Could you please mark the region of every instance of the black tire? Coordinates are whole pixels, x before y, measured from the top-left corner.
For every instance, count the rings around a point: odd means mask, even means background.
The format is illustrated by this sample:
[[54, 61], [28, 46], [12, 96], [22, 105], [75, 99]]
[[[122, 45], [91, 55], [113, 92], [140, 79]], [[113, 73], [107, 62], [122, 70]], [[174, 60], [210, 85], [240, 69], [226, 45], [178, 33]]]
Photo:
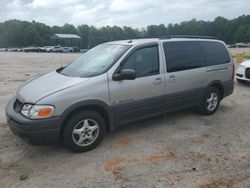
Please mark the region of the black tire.
[[[210, 115], [214, 114], [217, 110], [220, 104], [221, 97], [221, 93], [220, 93], [219, 89], [218, 89], [215, 87], [211, 87], [209, 88], [208, 88], [198, 108], [199, 113], [203, 115]], [[208, 109], [208, 103], [207, 101], [209, 97], [210, 97], [212, 93], [216, 94], [217, 96], [217, 103], [213, 109], [211, 110]]]
[[245, 80], [242, 80], [237, 78], [237, 81], [242, 84], [246, 83]]
[[[105, 121], [101, 115], [95, 111], [89, 110], [85, 110], [87, 111], [81, 111], [75, 114], [71, 115], [71, 117], [67, 120], [63, 129], [62, 137], [65, 148], [66, 147], [72, 151], [75, 152], [79, 153], [80, 152], [85, 152], [93, 149], [99, 145], [103, 138], [105, 133], [106, 128]], [[73, 131], [78, 123], [86, 119], [91, 120], [92, 120], [96, 122], [99, 128], [98, 130], [98, 134], [94, 142], [88, 145], [82, 146], [78, 145], [74, 140], [75, 136], [73, 139]]]

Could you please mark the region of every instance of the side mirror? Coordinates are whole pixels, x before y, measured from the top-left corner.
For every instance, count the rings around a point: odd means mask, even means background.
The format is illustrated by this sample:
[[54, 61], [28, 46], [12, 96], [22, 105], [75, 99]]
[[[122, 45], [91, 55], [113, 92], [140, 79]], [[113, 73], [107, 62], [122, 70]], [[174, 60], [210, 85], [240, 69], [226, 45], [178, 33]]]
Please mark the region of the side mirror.
[[62, 66], [55, 71], [59, 73], [67, 66], [62, 67]]
[[113, 79], [114, 81], [129, 80], [134, 80], [136, 77], [136, 72], [134, 70], [130, 69], [122, 69], [124, 70], [120, 70], [122, 71], [113, 75]]

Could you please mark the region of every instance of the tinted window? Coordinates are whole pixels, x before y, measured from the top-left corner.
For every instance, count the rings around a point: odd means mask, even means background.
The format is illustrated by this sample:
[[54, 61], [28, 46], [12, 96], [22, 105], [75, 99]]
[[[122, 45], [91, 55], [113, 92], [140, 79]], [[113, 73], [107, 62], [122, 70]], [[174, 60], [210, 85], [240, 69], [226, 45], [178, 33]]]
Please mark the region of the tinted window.
[[204, 56], [200, 45], [198, 41], [192, 41], [188, 42], [170, 42], [164, 43], [164, 50], [166, 59], [167, 69], [168, 72], [173, 72], [191, 69], [203, 67], [204, 65]]
[[218, 42], [201, 42], [201, 45], [203, 49], [205, 56], [206, 63], [208, 66], [213, 65], [217, 65], [221, 64], [228, 63], [230, 62], [230, 58], [229, 54], [227, 50], [223, 44]]
[[136, 77], [140, 77], [152, 75], [159, 73], [159, 66], [158, 51], [158, 47], [156, 46], [152, 47], [149, 47], [141, 49], [138, 50], [131, 55], [122, 67], [122, 69], [131, 69], [135, 70], [136, 74]]

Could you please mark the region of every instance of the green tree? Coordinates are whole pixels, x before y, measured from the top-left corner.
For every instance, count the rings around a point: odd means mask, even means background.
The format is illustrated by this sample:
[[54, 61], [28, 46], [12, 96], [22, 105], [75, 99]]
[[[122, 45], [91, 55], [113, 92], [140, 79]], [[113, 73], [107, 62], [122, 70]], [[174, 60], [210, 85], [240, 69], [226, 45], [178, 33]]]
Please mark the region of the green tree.
[[65, 24], [60, 28], [61, 32], [61, 33], [68, 34], [77, 34], [77, 31], [75, 27], [74, 26], [74, 25], [69, 24]]
[[140, 32], [137, 30], [130, 27], [125, 26], [123, 27], [124, 37], [126, 39], [131, 39], [140, 37]]
[[77, 33], [81, 38], [81, 48], [86, 48], [84, 49], [88, 48], [88, 40], [89, 36], [90, 28], [89, 26], [85, 24], [86, 25], [81, 25], [77, 27]]
[[45, 24], [34, 21], [31, 22], [15, 20], [11, 20], [0, 23], [0, 47], [16, 47], [37, 46], [50, 45], [51, 43], [50, 37], [55, 33], [78, 34], [81, 38], [80, 48], [90, 48], [104, 42], [115, 40], [132, 39], [142, 37], [160, 37], [166, 35], [203, 35], [214, 36], [228, 43], [243, 42], [250, 42], [250, 15], [243, 15], [231, 20], [229, 20], [223, 17], [218, 17], [213, 20], [215, 21], [205, 21], [193, 19], [191, 20], [182, 22], [178, 24], [173, 24], [169, 23], [166, 28], [165, 24], [155, 25], [149, 25], [148, 27], [140, 29], [141, 30], [126, 26], [122, 27], [116, 26], [106, 26], [98, 28], [84, 24], [77, 27], [71, 24], [66, 24], [62, 26], [53, 26], [51, 27]]
[[238, 42], [250, 42], [250, 24], [245, 24], [247, 25], [241, 25], [238, 29], [235, 35], [235, 41]]

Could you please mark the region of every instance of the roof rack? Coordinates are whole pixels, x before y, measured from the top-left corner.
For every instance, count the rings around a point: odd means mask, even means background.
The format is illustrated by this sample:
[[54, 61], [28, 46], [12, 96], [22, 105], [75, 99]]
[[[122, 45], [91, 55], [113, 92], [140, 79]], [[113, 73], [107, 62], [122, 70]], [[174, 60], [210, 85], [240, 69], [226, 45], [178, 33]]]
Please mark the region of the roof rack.
[[168, 35], [160, 37], [160, 39], [164, 39], [179, 38], [189, 38], [204, 39], [216, 39], [216, 37], [210, 36], [205, 36], [191, 35]]

